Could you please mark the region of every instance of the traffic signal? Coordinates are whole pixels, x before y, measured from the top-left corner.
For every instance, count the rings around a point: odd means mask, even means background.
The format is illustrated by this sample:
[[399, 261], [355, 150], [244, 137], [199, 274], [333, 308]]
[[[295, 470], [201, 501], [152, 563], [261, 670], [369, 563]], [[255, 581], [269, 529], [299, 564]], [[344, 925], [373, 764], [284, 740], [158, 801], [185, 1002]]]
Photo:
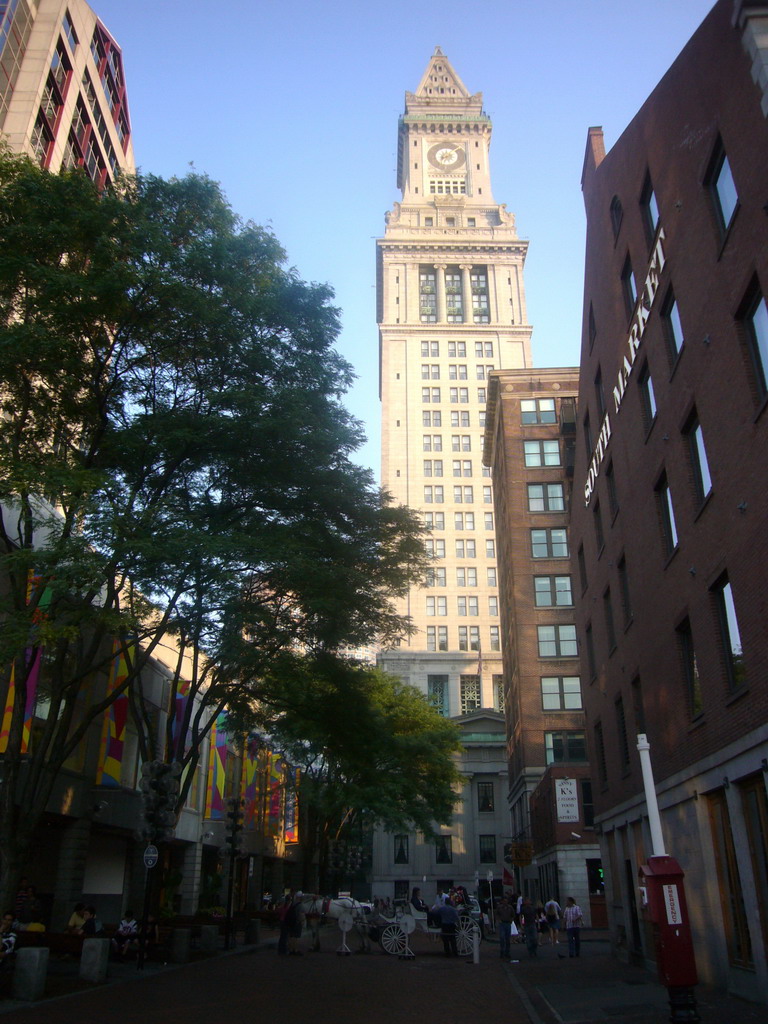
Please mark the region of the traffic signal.
[[140, 838], [151, 844], [174, 838], [177, 816], [176, 807], [180, 786], [180, 778], [182, 767], [178, 762], [168, 763], [155, 760], [143, 763], [140, 784], [142, 796], [142, 812], [143, 824], [139, 832]]

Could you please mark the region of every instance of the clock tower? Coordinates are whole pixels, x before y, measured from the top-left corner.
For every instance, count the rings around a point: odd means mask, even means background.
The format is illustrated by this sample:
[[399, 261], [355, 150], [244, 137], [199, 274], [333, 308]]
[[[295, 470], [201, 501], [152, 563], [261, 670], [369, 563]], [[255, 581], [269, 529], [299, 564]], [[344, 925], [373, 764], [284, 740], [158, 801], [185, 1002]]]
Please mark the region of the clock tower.
[[[445, 55], [437, 47], [416, 91], [405, 94], [405, 110], [399, 120], [397, 185], [402, 197], [387, 214], [384, 236], [377, 240], [377, 316], [379, 329], [382, 418], [382, 484], [397, 501], [419, 510], [430, 531], [428, 547], [435, 558], [425, 587], [413, 587], [402, 600], [399, 611], [410, 616], [416, 631], [396, 648], [379, 653], [380, 666], [420, 689], [448, 716], [473, 716], [482, 709], [502, 721], [503, 701], [497, 551], [490, 472], [482, 463], [488, 372], [494, 369], [529, 367], [531, 327], [527, 320], [523, 275], [528, 242], [518, 238], [513, 215], [492, 196], [489, 157], [492, 126], [479, 92], [471, 95]], [[484, 780], [497, 790], [495, 808], [506, 805], [506, 762], [503, 748], [493, 753], [487, 768], [498, 777]], [[452, 874], [470, 886], [477, 866], [476, 842], [463, 835], [466, 864], [455, 863]], [[373, 868], [385, 895], [387, 870], [385, 859]], [[466, 799], [468, 820], [458, 828], [470, 828], [475, 797]], [[425, 863], [419, 867], [419, 877], [430, 876], [436, 868]], [[502, 846], [498, 842], [496, 876], [500, 878]], [[483, 826], [490, 834], [492, 822], [484, 818]], [[501, 813], [499, 835], [507, 828]]]

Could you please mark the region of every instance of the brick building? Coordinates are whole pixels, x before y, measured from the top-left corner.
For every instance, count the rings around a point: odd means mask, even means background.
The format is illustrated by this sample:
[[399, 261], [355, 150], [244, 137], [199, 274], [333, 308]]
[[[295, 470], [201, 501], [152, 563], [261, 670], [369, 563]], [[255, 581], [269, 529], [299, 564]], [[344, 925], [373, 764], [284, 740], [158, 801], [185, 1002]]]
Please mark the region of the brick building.
[[720, 0], [610, 151], [606, 153], [601, 129], [589, 129], [582, 181], [587, 220], [584, 314], [571, 539], [581, 597], [577, 611], [587, 732], [594, 772], [595, 817], [607, 870], [609, 915], [615, 941], [629, 953], [653, 958], [653, 942], [637, 903], [637, 870], [651, 850], [636, 735], [648, 736], [666, 846], [684, 867], [699, 977], [751, 999], [768, 1000], [768, 799], [768, 640], [766, 628], [768, 429], [768, 216], [765, 168], [768, 164], [768, 19], [765, 6]]
[[601, 923], [604, 919], [600, 855], [593, 829], [591, 773], [587, 758], [568, 529], [576, 422], [577, 368], [497, 370], [490, 377], [483, 460], [492, 470], [497, 530], [510, 807], [512, 828], [506, 866], [513, 874], [515, 887], [539, 898], [575, 896], [590, 922]]

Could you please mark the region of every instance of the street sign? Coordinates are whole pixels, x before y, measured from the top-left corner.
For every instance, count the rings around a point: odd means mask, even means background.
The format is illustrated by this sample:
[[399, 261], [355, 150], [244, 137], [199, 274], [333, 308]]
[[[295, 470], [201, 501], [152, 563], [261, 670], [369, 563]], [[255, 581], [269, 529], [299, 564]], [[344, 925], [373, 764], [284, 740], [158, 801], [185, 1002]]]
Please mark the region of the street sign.
[[490, 868], [487, 872], [487, 879], [489, 883], [493, 881], [494, 876], [493, 872]]
[[145, 849], [143, 856], [143, 861], [146, 868], [149, 869], [153, 868], [158, 862], [159, 856], [158, 851], [156, 846], [150, 844]]

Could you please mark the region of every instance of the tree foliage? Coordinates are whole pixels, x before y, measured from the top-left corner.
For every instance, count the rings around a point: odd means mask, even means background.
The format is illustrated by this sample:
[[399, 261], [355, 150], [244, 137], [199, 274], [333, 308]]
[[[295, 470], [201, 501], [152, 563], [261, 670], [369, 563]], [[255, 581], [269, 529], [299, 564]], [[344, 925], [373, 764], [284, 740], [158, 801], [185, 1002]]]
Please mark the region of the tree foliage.
[[266, 702], [261, 708], [262, 724], [291, 761], [302, 769], [301, 800], [304, 827], [302, 837], [307, 863], [316, 851], [323, 862], [328, 842], [355, 834], [377, 825], [389, 831], [418, 831], [431, 837], [436, 825], [450, 823], [459, 775], [454, 755], [460, 750], [459, 731], [454, 723], [440, 715], [418, 690], [379, 670], [327, 655], [304, 659], [288, 654], [276, 659], [266, 682]]
[[[129, 660], [128, 687], [139, 724], [147, 718], [137, 681], [157, 645], [169, 645], [193, 664], [192, 692], [203, 699], [187, 703], [188, 748], [158, 752], [194, 761], [212, 708], [250, 706], [273, 656], [290, 646], [321, 650], [401, 636], [409, 627], [396, 613], [394, 598], [424, 572], [423, 532], [413, 512], [394, 505], [349, 458], [362, 441], [361, 427], [340, 403], [353, 373], [333, 347], [340, 325], [329, 287], [301, 281], [270, 231], [238, 220], [215, 183], [197, 174], [169, 181], [140, 174], [100, 193], [78, 172], [52, 176], [20, 158], [0, 154], [0, 614], [0, 699], [5, 697], [13, 667], [16, 690], [0, 805], [0, 866], [11, 871], [50, 794], [55, 774], [117, 692], [84, 708], [77, 694], [110, 660], [110, 639], [118, 636]], [[43, 649], [40, 693], [46, 700], [48, 717], [20, 774], [29, 651]], [[6, 845], [13, 834], [21, 837], [15, 852]]]

